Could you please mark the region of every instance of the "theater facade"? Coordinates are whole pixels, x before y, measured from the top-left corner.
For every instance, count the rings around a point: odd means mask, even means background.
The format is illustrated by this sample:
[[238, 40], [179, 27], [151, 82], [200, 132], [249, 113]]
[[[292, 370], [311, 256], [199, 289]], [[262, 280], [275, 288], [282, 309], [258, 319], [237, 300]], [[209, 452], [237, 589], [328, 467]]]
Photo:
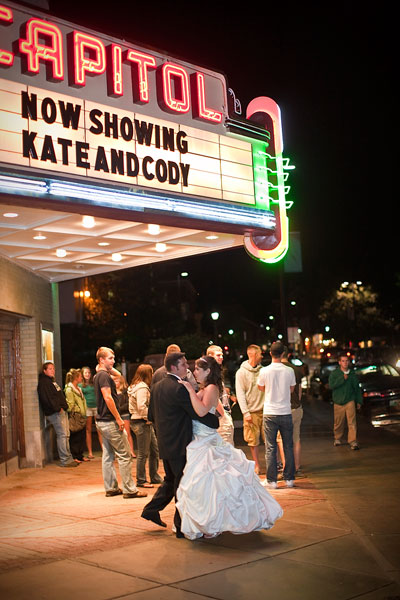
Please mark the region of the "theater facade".
[[0, 346], [1, 378], [0, 477], [22, 466], [42, 466], [49, 456], [36, 391], [38, 369], [44, 360], [53, 360], [61, 374], [58, 282], [105, 272], [245, 245], [250, 256], [269, 264], [281, 260], [287, 252], [289, 236], [289, 160], [283, 156], [282, 126], [279, 107], [271, 98], [256, 97], [241, 115], [224, 75], [171, 56], [93, 31], [16, 3], [0, 3], [0, 259]]

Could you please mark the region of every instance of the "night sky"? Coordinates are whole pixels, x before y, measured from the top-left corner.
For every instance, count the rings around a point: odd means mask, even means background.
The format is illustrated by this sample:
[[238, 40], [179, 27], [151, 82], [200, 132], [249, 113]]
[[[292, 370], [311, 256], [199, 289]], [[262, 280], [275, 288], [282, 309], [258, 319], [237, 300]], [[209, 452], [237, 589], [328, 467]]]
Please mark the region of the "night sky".
[[[99, 9], [100, 4], [91, 0], [67, 3], [63, 0], [50, 0], [51, 11], [59, 16], [118, 37], [162, 50], [193, 63], [223, 72], [245, 111], [248, 102], [256, 96], [270, 96], [279, 104], [282, 112], [285, 153], [297, 167], [289, 181], [292, 187], [290, 197], [295, 203], [289, 214], [292, 230], [302, 233], [303, 276], [288, 276], [288, 285], [296, 288], [314, 311], [329, 291], [345, 280], [354, 281], [360, 279], [380, 292], [383, 305], [393, 304], [399, 295], [396, 280], [400, 283], [395, 229], [398, 223], [397, 194], [392, 145], [394, 125], [394, 98], [391, 81], [395, 74], [394, 30], [395, 16], [383, 1], [374, 11], [361, 2], [321, 3], [317, 8], [306, 2], [259, 3], [255, 4], [227, 2], [198, 3], [190, 2], [112, 2], [108, 11]], [[197, 289], [203, 294], [212, 289], [217, 303], [225, 295], [237, 295], [240, 301], [254, 304], [255, 317], [261, 318], [272, 295], [279, 295], [277, 268], [259, 264], [248, 257], [243, 249], [213, 255], [182, 260], [173, 265], [165, 263], [166, 271], [189, 270]]]

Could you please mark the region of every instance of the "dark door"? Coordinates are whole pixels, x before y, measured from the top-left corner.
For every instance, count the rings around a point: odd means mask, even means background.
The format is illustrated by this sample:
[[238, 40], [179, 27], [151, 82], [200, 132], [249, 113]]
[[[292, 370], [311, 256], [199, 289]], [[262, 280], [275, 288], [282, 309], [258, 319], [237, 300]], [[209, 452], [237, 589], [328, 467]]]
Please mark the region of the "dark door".
[[6, 474], [7, 472], [7, 462], [18, 455], [18, 440], [19, 436], [18, 427], [19, 416], [18, 411], [22, 406], [19, 400], [21, 395], [20, 368], [19, 343], [19, 331], [18, 320], [0, 314], [0, 425], [0, 463], [4, 463]]

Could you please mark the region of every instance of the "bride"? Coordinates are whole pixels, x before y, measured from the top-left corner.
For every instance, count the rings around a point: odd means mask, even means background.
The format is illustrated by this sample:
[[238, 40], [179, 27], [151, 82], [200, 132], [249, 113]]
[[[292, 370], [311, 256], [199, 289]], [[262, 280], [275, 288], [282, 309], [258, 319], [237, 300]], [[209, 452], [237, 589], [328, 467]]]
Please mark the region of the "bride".
[[[193, 440], [187, 447], [187, 461], [177, 493], [177, 505], [182, 521], [181, 529], [186, 538], [193, 540], [200, 537], [211, 538], [225, 531], [240, 534], [262, 529], [270, 529], [283, 512], [280, 506], [261, 484], [254, 470], [254, 462], [248, 461], [242, 451], [225, 442], [217, 432], [197, 421], [193, 421]], [[194, 375], [201, 388], [197, 395], [190, 383], [181, 380], [181, 384], [188, 390], [193, 408], [199, 416], [218, 411], [219, 399], [222, 388], [221, 368], [212, 356], [204, 356], [196, 361]]]

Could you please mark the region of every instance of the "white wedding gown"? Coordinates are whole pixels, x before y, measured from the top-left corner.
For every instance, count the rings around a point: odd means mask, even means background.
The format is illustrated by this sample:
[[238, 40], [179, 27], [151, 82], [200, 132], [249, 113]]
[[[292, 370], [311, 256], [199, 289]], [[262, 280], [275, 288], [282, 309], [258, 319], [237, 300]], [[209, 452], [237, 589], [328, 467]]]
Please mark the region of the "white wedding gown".
[[176, 505], [182, 518], [181, 530], [185, 537], [192, 540], [206, 535], [211, 536], [228, 531], [235, 534], [244, 534], [252, 531], [271, 528], [283, 512], [281, 507], [262, 485], [254, 470], [254, 462], [247, 459], [242, 451], [225, 442], [216, 431], [197, 421], [193, 421], [193, 441], [187, 446], [187, 461], [177, 493], [178, 501]]

